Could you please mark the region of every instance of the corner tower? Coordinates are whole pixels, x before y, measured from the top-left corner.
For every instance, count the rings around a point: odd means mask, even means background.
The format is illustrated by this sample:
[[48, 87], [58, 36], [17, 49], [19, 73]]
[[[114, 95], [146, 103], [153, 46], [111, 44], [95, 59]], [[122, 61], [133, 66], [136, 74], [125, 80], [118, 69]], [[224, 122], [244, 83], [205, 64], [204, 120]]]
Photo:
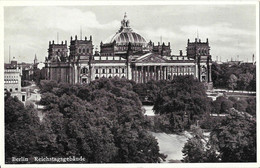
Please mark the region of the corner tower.
[[200, 39], [196, 38], [195, 37], [195, 42], [190, 42], [189, 38], [188, 40], [187, 47], [187, 57], [190, 58], [194, 59], [196, 66], [195, 70], [196, 70], [195, 75], [199, 80], [199, 81], [203, 82], [207, 85], [208, 89], [210, 89], [212, 88], [211, 69], [212, 61], [210, 53], [210, 48], [208, 39], [206, 39], [206, 42], [202, 42]]
[[49, 41], [48, 57], [47, 60], [53, 62], [66, 62], [68, 58], [68, 54], [67, 41], [63, 42], [63, 40], [60, 45], [59, 43], [55, 44], [55, 43], [53, 40], [51, 44], [51, 41]]
[[85, 60], [87, 61], [90, 60], [91, 56], [93, 55], [93, 51], [92, 36], [90, 36], [89, 41], [86, 36], [84, 40], [80, 39], [77, 38], [77, 36], [76, 34], [74, 41], [72, 37], [71, 36], [70, 44], [70, 48], [69, 46], [70, 52], [70, 60], [74, 61]]

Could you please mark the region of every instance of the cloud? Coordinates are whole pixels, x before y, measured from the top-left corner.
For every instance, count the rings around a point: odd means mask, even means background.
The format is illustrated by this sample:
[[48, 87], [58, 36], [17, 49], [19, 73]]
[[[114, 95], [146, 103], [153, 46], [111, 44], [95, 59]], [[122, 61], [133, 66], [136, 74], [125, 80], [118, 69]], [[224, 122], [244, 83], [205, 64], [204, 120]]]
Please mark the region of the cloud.
[[171, 42], [171, 43], [175, 41], [182, 41], [182, 44], [185, 44], [185, 40], [184, 37], [179, 34], [178, 34], [174, 31], [167, 28], [162, 28], [163, 27], [159, 28], [149, 28], [138, 30], [136, 32], [141, 34], [147, 41], [151, 41], [150, 40], [156, 43], [157, 42], [159, 42], [162, 37], [162, 41], [166, 43]]
[[[7, 24], [7, 28], [13, 28], [17, 29], [18, 26], [21, 29], [33, 28], [38, 30], [49, 29], [57, 29], [70, 32], [77, 31], [79, 30], [80, 26], [85, 29], [93, 28], [98, 29], [111, 29], [119, 27], [120, 22], [116, 20], [103, 24], [99, 22], [94, 12], [88, 11], [83, 12], [79, 9], [74, 8], [58, 7], [43, 7], [39, 8], [35, 7], [25, 7], [22, 11], [10, 16], [10, 20], [8, 20]], [[20, 15], [25, 16], [22, 18], [20, 18]]]
[[251, 36], [253, 39], [255, 35], [255, 32], [243, 30], [235, 27], [232, 27], [232, 24], [223, 22], [224, 23], [218, 23], [207, 26], [203, 26], [191, 25], [181, 27], [180, 29], [183, 33], [188, 35], [192, 37], [194, 36], [194, 33], [197, 29], [198, 31], [199, 32], [203, 32], [202, 37], [207, 38], [213, 39], [215, 40], [224, 42], [231, 41], [235, 38], [233, 37], [242, 36]]
[[211, 48], [211, 54], [214, 56], [230, 57], [232, 55], [240, 55], [245, 61], [248, 53], [255, 53], [255, 16], [254, 7], [234, 6], [220, 6], [202, 5], [194, 6], [186, 5], [170, 6], [119, 6], [104, 6], [106, 7], [94, 6], [82, 7], [76, 6], [67, 6], [59, 7], [55, 6], [7, 7], [4, 8], [5, 46], [5, 60], [8, 60], [8, 46], [11, 45], [12, 49], [12, 55], [16, 56], [19, 55], [25, 59], [21, 61], [32, 61], [36, 52], [37, 57], [43, 61], [45, 56], [47, 55], [48, 41], [56, 39], [57, 32], [59, 32], [59, 41], [64, 40], [69, 40], [71, 36], [78, 35], [82, 26], [82, 34], [88, 36], [93, 35], [93, 45], [98, 45], [110, 35], [114, 35], [120, 26], [121, 14], [126, 11], [129, 13], [131, 24], [135, 32], [143, 36], [147, 41], [151, 40], [156, 43], [162, 38], [162, 42], [171, 42], [172, 54], [177, 54], [179, 49], [185, 50], [188, 37], [192, 42], [196, 36], [197, 29], [198, 29], [200, 40], [205, 41], [208, 37]]

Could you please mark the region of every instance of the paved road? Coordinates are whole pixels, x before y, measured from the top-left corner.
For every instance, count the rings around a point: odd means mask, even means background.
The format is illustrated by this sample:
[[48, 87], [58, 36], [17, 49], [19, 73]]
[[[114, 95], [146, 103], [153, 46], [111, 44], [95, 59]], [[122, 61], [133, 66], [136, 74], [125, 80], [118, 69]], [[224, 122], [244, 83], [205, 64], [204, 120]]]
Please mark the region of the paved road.
[[31, 91], [31, 96], [26, 100], [25, 105], [33, 104], [35, 108], [36, 110], [37, 108], [37, 114], [40, 120], [41, 122], [42, 120], [44, 116], [44, 115], [41, 110], [44, 107], [40, 105], [35, 104], [37, 103], [35, 102], [39, 102], [41, 98], [41, 94], [39, 93], [39, 89], [34, 83], [31, 85], [23, 88], [30, 89]]

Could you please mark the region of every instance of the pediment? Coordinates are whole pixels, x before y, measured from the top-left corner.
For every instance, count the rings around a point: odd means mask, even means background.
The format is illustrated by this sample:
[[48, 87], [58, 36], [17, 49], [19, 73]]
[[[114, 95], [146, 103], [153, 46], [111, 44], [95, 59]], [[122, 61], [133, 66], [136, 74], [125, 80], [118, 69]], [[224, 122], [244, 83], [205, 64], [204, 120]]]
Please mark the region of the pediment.
[[149, 54], [147, 54], [142, 56], [137, 59], [136, 58], [136, 62], [141, 63], [164, 63], [168, 61], [160, 56], [161, 55], [151, 53]]

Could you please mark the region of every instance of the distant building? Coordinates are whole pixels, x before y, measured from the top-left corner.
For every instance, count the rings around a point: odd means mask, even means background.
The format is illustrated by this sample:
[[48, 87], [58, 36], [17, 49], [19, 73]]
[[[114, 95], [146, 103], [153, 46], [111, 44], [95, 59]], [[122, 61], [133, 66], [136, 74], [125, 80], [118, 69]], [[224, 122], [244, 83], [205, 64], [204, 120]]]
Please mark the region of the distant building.
[[29, 63], [24, 63], [25, 62], [21, 63], [18, 63], [18, 67], [22, 70], [22, 80], [32, 80], [33, 70], [33, 64]]
[[5, 92], [7, 91], [11, 93], [11, 96], [15, 96], [21, 101], [24, 103], [25, 103], [26, 99], [26, 92], [22, 92], [21, 87], [21, 83], [22, 69], [18, 66], [17, 61], [11, 61], [11, 63], [9, 64], [5, 64], [4, 67], [4, 88]]
[[242, 64], [244, 62], [242, 61], [234, 61], [232, 60], [225, 63], [229, 65], [229, 66], [238, 65]]
[[94, 54], [93, 53], [92, 35], [89, 39], [80, 39], [76, 36], [70, 39], [69, 54], [68, 51], [67, 41], [63, 42], [60, 44], [55, 44], [54, 41], [49, 42], [48, 56], [45, 61], [46, 75], [46, 80], [54, 80], [60, 82], [64, 82], [73, 84], [78, 83], [88, 83], [93, 80], [101, 78], [112, 78], [116, 77], [121, 78], [126, 78], [130, 80], [133, 80], [138, 83], [145, 83], [151, 80], [170, 80], [179, 75], [192, 75], [200, 81], [204, 83], [208, 88], [212, 88], [211, 69], [212, 60], [211, 59], [210, 50], [208, 38], [206, 42], [201, 42], [201, 40], [196, 38], [194, 43], [188, 40], [187, 49], [187, 55], [183, 55], [181, 50], [179, 55], [171, 55], [170, 43], [166, 44], [164, 43], [156, 45], [151, 41], [147, 42], [144, 37], [133, 31], [133, 30], [130, 26], [130, 22], [125, 14], [118, 32], [106, 41], [100, 43], [100, 53], [96, 50]]

